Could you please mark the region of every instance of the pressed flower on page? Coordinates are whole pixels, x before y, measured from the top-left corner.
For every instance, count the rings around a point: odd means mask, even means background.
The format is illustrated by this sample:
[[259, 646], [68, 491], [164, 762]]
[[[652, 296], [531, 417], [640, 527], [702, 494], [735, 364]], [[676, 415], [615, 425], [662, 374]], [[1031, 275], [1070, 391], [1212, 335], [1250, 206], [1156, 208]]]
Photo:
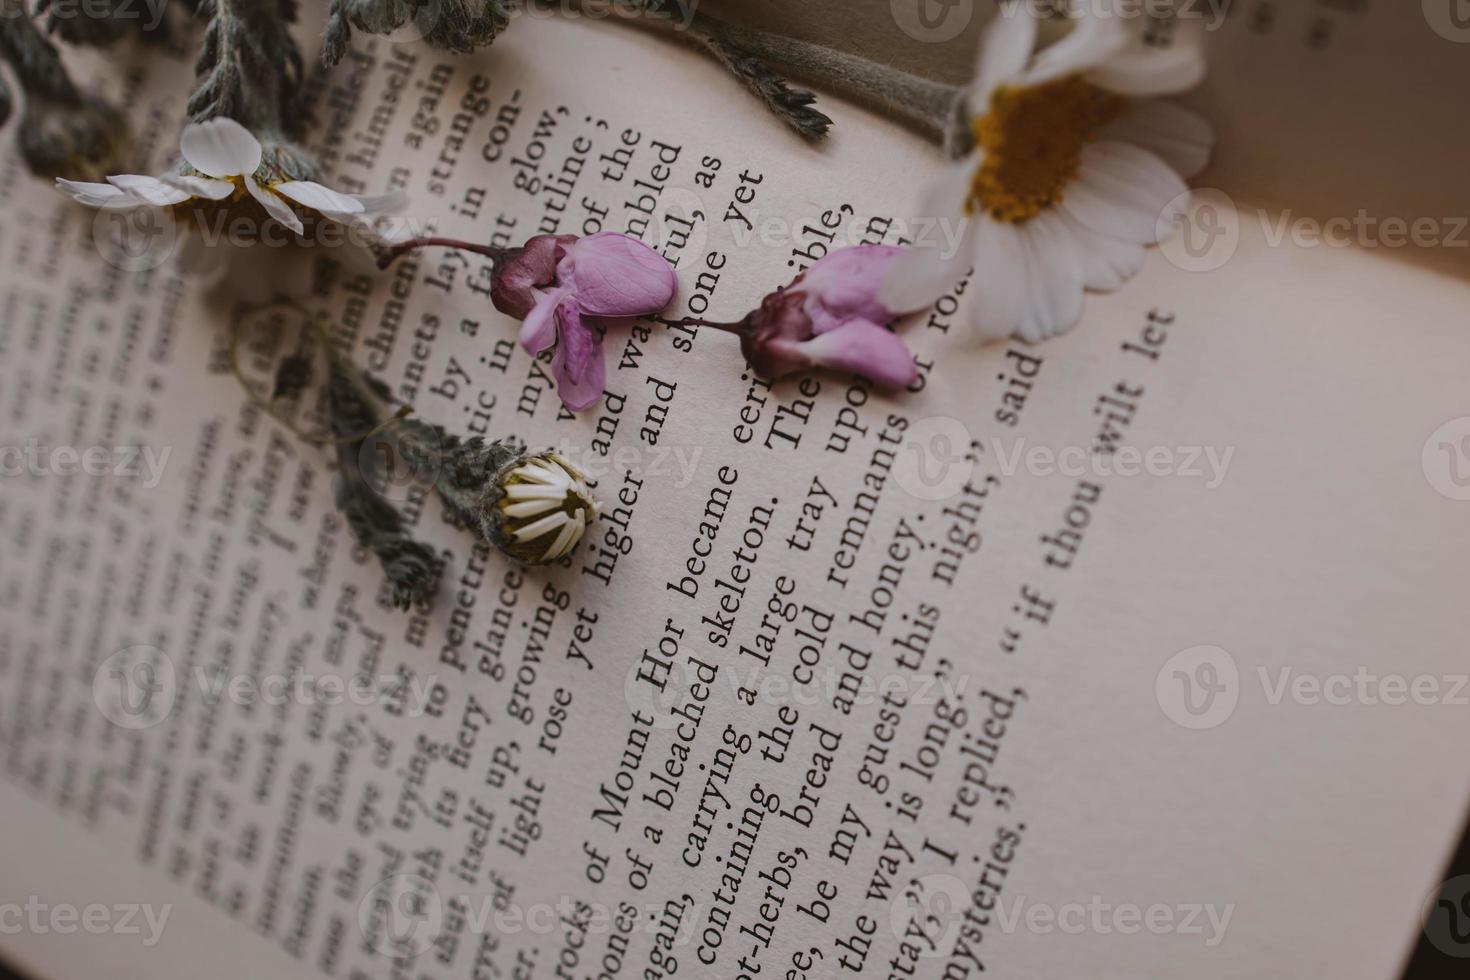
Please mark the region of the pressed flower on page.
[[620, 233], [602, 232], [583, 238], [567, 235], [537, 235], [518, 248], [507, 249], [442, 238], [422, 238], [399, 243], [379, 261], [383, 267], [408, 250], [433, 245], [456, 248], [488, 256], [496, 262], [491, 297], [496, 309], [522, 321], [520, 343], [533, 357], [552, 349], [551, 369], [562, 402], [571, 411], [583, 411], [598, 403], [604, 391], [606, 370], [602, 339], [603, 331], [661, 311], [672, 299], [678, 283], [673, 267], [662, 256], [638, 240]]
[[381, 200], [340, 193], [314, 181], [276, 179], [261, 183], [257, 178], [263, 155], [262, 144], [240, 124], [225, 117], [186, 126], [180, 138], [180, 154], [186, 166], [185, 173], [154, 176], [127, 174], [109, 176], [105, 184], [56, 179], [57, 187], [81, 203], [105, 208], [170, 207], [218, 202], [226, 207], [244, 200], [246, 195], [269, 216], [299, 235], [305, 230], [300, 212], [313, 212], [344, 223], [382, 206]]
[[[308, 222], [326, 220], [364, 232], [367, 245], [387, 244], [388, 239], [373, 230], [372, 221], [402, 208], [406, 199], [400, 194], [361, 196], [342, 193], [311, 180], [289, 179], [281, 160], [290, 158], [292, 171], [306, 166], [289, 154], [273, 154], [267, 164], [261, 142], [237, 121], [223, 117], [185, 126], [180, 138], [181, 172], [156, 176], [127, 174], [109, 176], [104, 184], [58, 179], [55, 186], [84, 205], [107, 209], [160, 208], [200, 230], [202, 239], [189, 241], [180, 257], [185, 271], [214, 274], [226, 271], [222, 260], [241, 245], [276, 244], [265, 227], [272, 221], [296, 235], [305, 234]], [[252, 235], [248, 241], [239, 241], [242, 219]]]
[[660, 321], [669, 325], [710, 327], [738, 335], [746, 360], [762, 378], [774, 379], [819, 367], [860, 375], [885, 388], [903, 388], [914, 382], [918, 372], [912, 354], [886, 324], [899, 315], [927, 307], [943, 292], [911, 296], [902, 306], [883, 302], [878, 292], [891, 268], [907, 253], [901, 248], [875, 245], [840, 249], [822, 257], [788, 285], [768, 294], [757, 309], [736, 323], [717, 323], [693, 318]]
[[1197, 85], [1206, 71], [1199, 45], [1182, 36], [1171, 49], [1147, 46], [1138, 21], [1083, 12], [1073, 18], [1070, 34], [1036, 54], [1038, 22], [1028, 3], [1001, 11], [986, 31], [971, 100], [976, 151], [955, 166], [927, 193], [922, 213], [943, 219], [967, 216], [963, 238], [955, 254], [943, 254], [938, 247], [916, 248], [890, 271], [881, 296], [899, 305], [952, 288], [972, 267], [975, 271], [972, 327], [981, 340], [1016, 336], [1033, 343], [1072, 329], [1081, 316], [1084, 289], [1112, 291], [1140, 271], [1146, 248], [1169, 234], [1177, 217], [1168, 208], [1189, 191], [1185, 181], [1206, 166], [1215, 141], [1211, 124], [1191, 111], [1150, 97], [1179, 93]]

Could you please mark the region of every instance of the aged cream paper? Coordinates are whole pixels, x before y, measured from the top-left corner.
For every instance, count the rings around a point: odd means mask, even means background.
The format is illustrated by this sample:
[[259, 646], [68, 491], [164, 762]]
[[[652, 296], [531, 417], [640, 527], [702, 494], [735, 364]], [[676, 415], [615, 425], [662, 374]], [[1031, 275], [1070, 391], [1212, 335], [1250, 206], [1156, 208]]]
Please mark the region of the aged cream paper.
[[[412, 480], [388, 490], [450, 561], [437, 602], [404, 615], [383, 605], [378, 571], [332, 514], [327, 459], [246, 406], [221, 361], [230, 308], [183, 285], [167, 264], [135, 275], [108, 266], [91, 243], [92, 216], [51, 194], [7, 156], [0, 388], [9, 474], [1, 507], [0, 723], [5, 760], [0, 952], [42, 976], [609, 976], [1233, 976], [1327, 969], [1343, 979], [1394, 976], [1464, 812], [1466, 509], [1465, 283], [1384, 249], [1301, 245], [1247, 206], [1195, 213], [1184, 237], [1116, 295], [1091, 297], [1079, 330], [1045, 347], [964, 347], [955, 297], [900, 328], [924, 368], [922, 390], [889, 397], [829, 374], [762, 387], [723, 335], [657, 329], [608, 337], [609, 398], [573, 419], [481, 292], [483, 269], [443, 252], [371, 280], [323, 268], [310, 302], [388, 385], [447, 427], [559, 446], [597, 476], [606, 516], [564, 568], [518, 571], [441, 522], [439, 506]], [[443, 60], [421, 46], [366, 39], [322, 86], [318, 149], [343, 188], [401, 186], [442, 233], [478, 239], [603, 228], [639, 233], [680, 263], [678, 310], [734, 318], [827, 247], [899, 236], [939, 158], [904, 130], [829, 100], [838, 129], [820, 150], [785, 134], [694, 51], [597, 23], [530, 20], [475, 58]], [[136, 85], [137, 116], [161, 168], [179, 107], [164, 63]], [[64, 447], [104, 449], [108, 474], [68, 476]], [[1217, 186], [1234, 200], [1237, 151], [1225, 148]]]

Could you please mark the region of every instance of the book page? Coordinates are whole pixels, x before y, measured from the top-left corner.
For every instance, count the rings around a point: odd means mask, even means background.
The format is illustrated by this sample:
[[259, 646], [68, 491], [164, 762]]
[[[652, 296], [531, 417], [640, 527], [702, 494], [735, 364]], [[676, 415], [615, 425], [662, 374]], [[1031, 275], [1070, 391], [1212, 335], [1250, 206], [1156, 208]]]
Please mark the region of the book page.
[[[964, 345], [960, 294], [900, 326], [922, 369], [917, 390], [892, 395], [832, 373], [763, 384], [725, 334], [644, 325], [607, 336], [608, 392], [599, 407], [573, 417], [487, 297], [488, 268], [462, 253], [424, 252], [373, 276], [306, 255], [313, 291], [300, 305], [249, 311], [192, 287], [166, 262], [140, 270], [93, 240], [94, 217], [29, 176], [7, 148], [0, 180], [8, 211], [0, 251], [0, 395], [7, 471], [0, 506], [0, 743], [4, 756], [0, 954], [37, 975], [543, 978], [1137, 976], [1319, 972], [1352, 980], [1395, 976], [1470, 801], [1456, 768], [1467, 736], [1463, 598], [1469, 509], [1463, 281], [1369, 248], [1301, 247], [1253, 219], [1152, 252], [1143, 273], [1115, 294], [1090, 296], [1081, 326], [1047, 345]], [[315, 95], [325, 183], [353, 192], [402, 188], [439, 234], [510, 245], [538, 233], [630, 232], [676, 261], [681, 285], [670, 314], [734, 320], [829, 249], [912, 234], [919, 188], [945, 166], [935, 150], [895, 124], [827, 99], [838, 126], [821, 148], [788, 134], [695, 49], [591, 20], [526, 19], [474, 58], [361, 35]], [[553, 569], [520, 569], [449, 525], [420, 472], [386, 491], [448, 566], [433, 603], [400, 612], [332, 505], [332, 461], [252, 406], [229, 370], [231, 349], [248, 370], [270, 362], [314, 313], [396, 396], [452, 431], [555, 447], [595, 479], [603, 516], [571, 556]], [[146, 173], [165, 166], [189, 71], [183, 55], [142, 64], [127, 79]]]

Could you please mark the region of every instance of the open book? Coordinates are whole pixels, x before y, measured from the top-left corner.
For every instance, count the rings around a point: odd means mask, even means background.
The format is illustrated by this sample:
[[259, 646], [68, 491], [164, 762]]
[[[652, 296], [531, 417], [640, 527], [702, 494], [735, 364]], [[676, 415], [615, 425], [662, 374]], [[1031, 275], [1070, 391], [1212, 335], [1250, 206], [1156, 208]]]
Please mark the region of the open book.
[[[575, 553], [551, 570], [519, 569], [448, 525], [428, 488], [408, 474], [394, 500], [449, 562], [435, 602], [400, 613], [333, 507], [330, 459], [251, 406], [228, 369], [231, 351], [247, 368], [280, 353], [290, 308], [248, 316], [191, 288], [167, 266], [129, 273], [101, 261], [88, 213], [27, 174], [7, 149], [0, 175], [0, 404], [7, 469], [0, 498], [0, 956], [41, 977], [842, 978], [1330, 976], [1374, 980], [1396, 976], [1466, 813], [1465, 581], [1470, 580], [1470, 334], [1456, 155], [1465, 50], [1412, 5], [1249, 3], [1212, 32], [1213, 76], [1196, 101], [1221, 129], [1220, 154], [1181, 233], [1116, 294], [1090, 296], [1080, 327], [1046, 346], [963, 346], [960, 295], [901, 326], [923, 369], [920, 390], [892, 396], [829, 373], [767, 386], [725, 335], [651, 326], [608, 336], [608, 396], [574, 417], [484, 293], [484, 264], [455, 252], [426, 253], [377, 276], [325, 271], [304, 301], [397, 396], [453, 430], [556, 447], [595, 478], [604, 512]], [[473, 58], [362, 36], [317, 89], [315, 145], [335, 186], [372, 193], [400, 187], [441, 234], [508, 245], [538, 232], [629, 231], [679, 264], [674, 312], [732, 320], [829, 248], [900, 238], [941, 155], [905, 129], [829, 98], [835, 134], [815, 149], [787, 133], [694, 49], [587, 19], [526, 19]], [[186, 89], [183, 59], [158, 58], [125, 78], [148, 173], [164, 166]]]

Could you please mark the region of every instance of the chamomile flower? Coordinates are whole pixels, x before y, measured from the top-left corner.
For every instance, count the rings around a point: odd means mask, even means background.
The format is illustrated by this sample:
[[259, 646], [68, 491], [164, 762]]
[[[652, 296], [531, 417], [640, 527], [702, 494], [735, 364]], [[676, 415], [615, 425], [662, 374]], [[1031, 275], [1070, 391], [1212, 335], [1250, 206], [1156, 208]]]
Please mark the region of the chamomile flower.
[[[104, 184], [58, 179], [57, 188], [84, 205], [104, 209], [160, 208], [184, 227], [200, 232], [178, 256], [180, 270], [206, 280], [219, 280], [230, 264], [241, 261], [239, 246], [283, 246], [298, 242], [270, 231], [274, 223], [301, 237], [323, 220], [343, 226], [356, 234], [338, 235], [345, 261], [368, 270], [373, 265], [367, 250], [400, 237], [374, 228], [374, 221], [402, 207], [404, 199], [399, 193], [373, 197], [345, 194], [302, 177], [312, 169], [288, 144], [273, 144], [267, 153], [258, 139], [236, 121], [223, 117], [185, 126], [180, 139], [181, 172], [156, 176], [125, 174], [109, 176]], [[310, 265], [289, 259], [279, 247], [257, 257], [266, 284], [277, 289]]]
[[261, 172], [263, 149], [260, 141], [244, 127], [230, 118], [218, 118], [185, 126], [180, 139], [180, 151], [185, 167], [183, 173], [158, 176], [127, 174], [109, 176], [106, 183], [81, 182], [58, 178], [56, 187], [82, 203], [95, 207], [121, 207], [199, 205], [209, 202], [239, 203], [247, 196], [268, 215], [299, 235], [305, 231], [301, 215], [314, 213], [344, 223], [381, 206], [380, 200], [343, 194], [314, 181], [287, 179], [279, 163]]
[[1215, 140], [1211, 124], [1190, 110], [1149, 97], [1180, 93], [1198, 84], [1206, 71], [1200, 47], [1182, 38], [1172, 48], [1148, 47], [1135, 21], [1079, 12], [1067, 36], [1036, 54], [1038, 21], [1027, 3], [997, 17], [986, 32], [971, 100], [976, 149], [930, 190], [923, 213], [936, 216], [965, 214], [968, 218], [960, 246], [954, 255], [941, 255], [938, 248], [914, 248], [888, 273], [881, 296], [889, 307], [904, 308], [950, 289], [974, 267], [973, 329], [982, 340], [1016, 336], [1033, 343], [1070, 330], [1081, 316], [1084, 289], [1113, 291], [1142, 267], [1146, 247], [1169, 235], [1178, 217], [1169, 206], [1187, 198], [1185, 179], [1205, 168]]

